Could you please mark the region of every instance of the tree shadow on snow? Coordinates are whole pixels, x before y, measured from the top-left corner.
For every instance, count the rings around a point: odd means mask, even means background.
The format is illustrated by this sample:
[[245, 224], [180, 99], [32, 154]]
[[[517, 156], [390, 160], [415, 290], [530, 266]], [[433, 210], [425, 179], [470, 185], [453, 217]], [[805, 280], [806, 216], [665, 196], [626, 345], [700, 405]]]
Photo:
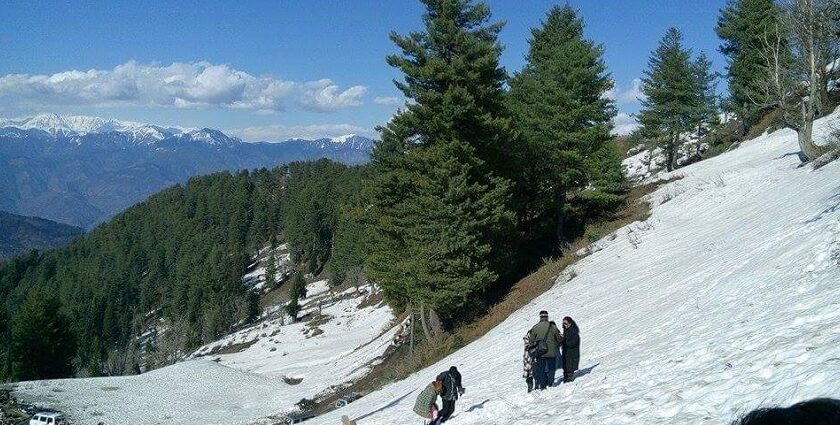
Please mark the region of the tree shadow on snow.
[[471, 406], [467, 409], [464, 411], [468, 412], [471, 412], [478, 409], [483, 409], [484, 405], [485, 404], [491, 400], [489, 399], [487, 399], [479, 403], [475, 404]]
[[[840, 209], [840, 201], [839, 201], [833, 205], [828, 207], [810, 219], [806, 220], [805, 223], [812, 224], [819, 221], [829, 214], [836, 212]], [[836, 195], [831, 198], [833, 198], [838, 195]]]
[[355, 418], [356, 421], [361, 420], [394, 406], [414, 392], [413, 390], [383, 406], [378, 409], [371, 412], [365, 414], [359, 417]]
[[792, 152], [786, 153], [774, 159], [777, 160], [783, 159], [789, 156], [800, 156], [800, 152], [798, 151], [794, 152]]

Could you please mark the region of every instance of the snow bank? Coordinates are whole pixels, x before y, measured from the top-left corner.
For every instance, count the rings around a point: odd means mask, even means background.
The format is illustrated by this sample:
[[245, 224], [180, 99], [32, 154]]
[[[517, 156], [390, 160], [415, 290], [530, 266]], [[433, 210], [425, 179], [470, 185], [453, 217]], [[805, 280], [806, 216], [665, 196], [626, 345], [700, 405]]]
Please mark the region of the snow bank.
[[107, 424], [153, 424], [186, 423], [214, 424], [243, 422], [255, 417], [270, 414], [285, 401], [284, 393], [288, 391], [286, 384], [278, 378], [244, 373], [206, 360], [185, 362], [137, 376], [26, 382], [17, 386], [16, 395], [24, 400], [37, 400], [37, 405], [45, 405], [69, 413], [73, 424], [94, 424], [102, 421]]
[[[341, 415], [357, 418], [360, 425], [420, 423], [411, 408], [420, 389], [451, 364], [460, 367], [467, 390], [449, 424], [688, 424], [725, 423], [759, 406], [791, 403], [815, 397], [840, 395], [840, 163], [832, 163], [817, 171], [798, 166], [796, 136], [791, 130], [782, 130], [745, 143], [738, 149], [676, 171], [685, 178], [667, 185], [650, 196], [655, 207], [649, 220], [621, 230], [613, 241], [601, 241], [598, 250], [575, 266], [576, 277], [547, 291], [483, 337], [435, 365], [365, 397], [347, 407], [312, 420], [312, 424], [337, 424]], [[522, 335], [534, 324], [541, 309], [548, 309], [556, 320], [568, 314], [580, 324], [582, 343], [581, 371], [575, 382], [528, 395], [521, 374]], [[826, 120], [817, 123], [817, 137], [825, 137]]]
[[[223, 424], [248, 423], [258, 418], [296, 409], [294, 404], [304, 398], [311, 398], [366, 374], [390, 345], [397, 328], [391, 326], [394, 317], [390, 308], [382, 304], [359, 308], [366, 294], [358, 294], [352, 289], [334, 296], [329, 293], [326, 280], [308, 284], [310, 296], [305, 299], [302, 314], [320, 314], [323, 319], [312, 322], [284, 323], [281, 319], [270, 320], [235, 333], [199, 349], [190, 360], [138, 376], [25, 382], [18, 385], [14, 394], [22, 400], [61, 410], [75, 423], [138, 424]], [[205, 354], [232, 344], [248, 348], [231, 354]]]

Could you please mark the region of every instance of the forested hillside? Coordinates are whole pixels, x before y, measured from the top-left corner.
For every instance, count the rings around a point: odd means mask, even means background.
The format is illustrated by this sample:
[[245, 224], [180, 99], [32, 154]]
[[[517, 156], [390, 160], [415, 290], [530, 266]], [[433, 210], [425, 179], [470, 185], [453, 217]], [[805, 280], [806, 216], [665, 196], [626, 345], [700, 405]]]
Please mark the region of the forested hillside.
[[[297, 242], [296, 256], [301, 259], [316, 258], [314, 264], [324, 263], [335, 224], [341, 193], [353, 193], [361, 170], [323, 160], [313, 163], [296, 163], [286, 167], [233, 174], [226, 172], [191, 179], [188, 183], [169, 188], [124, 212], [65, 248], [16, 258], [0, 267], [0, 369], [0, 379], [25, 379], [87, 375], [134, 373], [140, 364], [153, 367], [229, 331], [233, 325], [254, 319], [249, 303], [259, 302], [241, 282], [254, 251], [287, 228], [291, 240]], [[148, 330], [154, 328], [160, 332], [157, 338], [149, 338]], [[319, 192], [328, 187], [340, 192]]]
[[36, 217], [21, 216], [0, 211], [0, 261], [33, 249], [43, 250], [66, 244], [75, 237], [83, 233], [83, 229]]

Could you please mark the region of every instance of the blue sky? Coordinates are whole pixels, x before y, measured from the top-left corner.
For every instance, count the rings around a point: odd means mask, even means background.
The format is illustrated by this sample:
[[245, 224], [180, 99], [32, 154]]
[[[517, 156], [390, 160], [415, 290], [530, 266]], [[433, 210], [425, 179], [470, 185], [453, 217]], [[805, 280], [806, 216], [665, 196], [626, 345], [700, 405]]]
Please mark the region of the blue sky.
[[[90, 115], [181, 126], [218, 128], [247, 139], [278, 140], [294, 136], [313, 137], [358, 132], [372, 136], [374, 127], [387, 121], [402, 97], [391, 81], [400, 74], [385, 63], [385, 56], [396, 51], [388, 36], [391, 30], [401, 33], [420, 29], [422, 6], [417, 1], [259, 1], [152, 2], [148, 1], [70, 2], [5, 1], [0, 7], [5, 24], [0, 27], [0, 116], [25, 116], [40, 112]], [[605, 45], [607, 64], [617, 85], [614, 95], [621, 112], [628, 114], [639, 110], [632, 83], [645, 69], [649, 53], [669, 26], [675, 26], [684, 32], [686, 45], [709, 53], [717, 70], [722, 72], [726, 62], [716, 50], [719, 43], [713, 29], [724, 0], [693, 2], [670, 0], [592, 0], [570, 2], [585, 17], [587, 36]], [[494, 19], [508, 22], [499, 38], [505, 48], [501, 62], [510, 73], [522, 68], [531, 28], [539, 25], [546, 11], [557, 2], [490, 0]], [[627, 124], [627, 117], [622, 114], [616, 124]]]

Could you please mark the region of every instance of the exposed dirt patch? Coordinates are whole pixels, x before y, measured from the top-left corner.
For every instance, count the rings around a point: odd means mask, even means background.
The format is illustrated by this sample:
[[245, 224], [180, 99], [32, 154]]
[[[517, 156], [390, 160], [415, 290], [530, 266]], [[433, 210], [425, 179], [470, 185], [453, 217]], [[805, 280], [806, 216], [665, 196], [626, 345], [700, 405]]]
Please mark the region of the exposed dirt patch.
[[365, 297], [359, 305], [358, 308], [361, 309], [368, 307], [376, 306], [384, 302], [384, 296], [382, 291], [376, 291], [375, 293], [369, 294]]
[[327, 323], [335, 317], [327, 314], [317, 314], [311, 318], [307, 324], [307, 326], [314, 328], [323, 325]]
[[245, 350], [258, 342], [258, 339], [254, 339], [246, 342], [227, 344], [229, 345], [219, 346], [214, 347], [208, 352], [201, 355], [203, 356], [220, 355], [237, 353]]

